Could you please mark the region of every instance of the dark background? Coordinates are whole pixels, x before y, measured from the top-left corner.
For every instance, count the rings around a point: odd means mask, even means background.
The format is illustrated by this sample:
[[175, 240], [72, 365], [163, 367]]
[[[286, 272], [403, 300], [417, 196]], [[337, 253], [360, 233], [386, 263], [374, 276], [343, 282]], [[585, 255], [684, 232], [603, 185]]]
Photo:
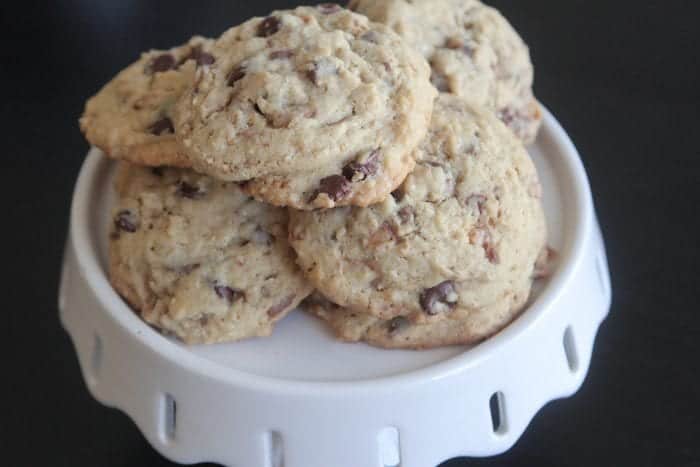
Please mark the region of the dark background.
[[[600, 330], [588, 378], [576, 397], [548, 404], [537, 416], [511, 452], [489, 460], [452, 460], [443, 466], [700, 466], [699, 389], [700, 311], [698, 307], [698, 234], [694, 227], [699, 209], [700, 39], [696, 1], [532, 0], [491, 0], [511, 21], [530, 45], [536, 68], [536, 94], [552, 110], [577, 144], [589, 174], [609, 254], [614, 293], [611, 315]], [[159, 466], [172, 465], [152, 450], [126, 415], [100, 405], [89, 396], [80, 374], [71, 343], [58, 323], [56, 303], [58, 278], [72, 188], [87, 147], [76, 125], [85, 99], [146, 48], [169, 48], [196, 33], [213, 36], [252, 15], [263, 15], [273, 8], [293, 6], [291, 1], [114, 1], [70, 0], [58, 2], [5, 2], [1, 7], [2, 85], [0, 159], [3, 179], [0, 183], [3, 309], [2, 339], [3, 359], [0, 387], [0, 464], [16, 466]]]

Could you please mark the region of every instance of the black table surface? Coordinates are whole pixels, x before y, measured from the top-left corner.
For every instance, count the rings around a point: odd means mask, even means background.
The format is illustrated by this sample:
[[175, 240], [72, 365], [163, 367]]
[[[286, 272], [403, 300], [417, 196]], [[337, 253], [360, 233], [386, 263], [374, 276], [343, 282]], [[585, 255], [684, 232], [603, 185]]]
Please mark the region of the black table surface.
[[[700, 84], [698, 10], [691, 1], [529, 0], [493, 0], [529, 43], [536, 68], [536, 94], [556, 115], [579, 148], [587, 168], [608, 249], [614, 296], [610, 315], [599, 332], [588, 377], [575, 397], [550, 403], [538, 413], [523, 436], [508, 453], [491, 459], [454, 459], [442, 466], [700, 466], [698, 366], [700, 325], [698, 305], [699, 250], [695, 219], [698, 215]], [[251, 16], [294, 5], [289, 1], [139, 1], [73, 0], [41, 2], [3, 2], [2, 8], [2, 86], [0, 154], [2, 215], [4, 323], [2, 328], [2, 381], [0, 385], [0, 466], [158, 466], [173, 465], [154, 451], [127, 417], [92, 400], [82, 380], [72, 345], [57, 319], [57, 287], [72, 188], [88, 146], [76, 126], [85, 99], [145, 49], [170, 47], [196, 33], [211, 36]]]

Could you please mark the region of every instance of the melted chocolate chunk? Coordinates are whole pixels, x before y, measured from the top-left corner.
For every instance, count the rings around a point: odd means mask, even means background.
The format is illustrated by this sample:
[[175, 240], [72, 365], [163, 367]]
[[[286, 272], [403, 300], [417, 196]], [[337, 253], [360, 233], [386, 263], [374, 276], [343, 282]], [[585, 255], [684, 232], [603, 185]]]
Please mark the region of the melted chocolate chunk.
[[179, 268], [178, 272], [183, 273], [181, 274], [187, 275], [189, 274], [200, 267], [200, 263], [191, 263], [193, 264], [188, 264], [183, 266]]
[[178, 67], [184, 63], [188, 60], [192, 59], [196, 62], [197, 66], [207, 65], [211, 65], [215, 62], [215, 58], [210, 54], [202, 50], [201, 45], [197, 45], [192, 47], [189, 54], [185, 57], [178, 63]]
[[200, 187], [191, 184], [185, 181], [179, 181], [177, 187], [176, 194], [182, 197], [190, 199], [194, 199], [202, 197], [206, 193], [200, 189]]
[[450, 92], [450, 88], [448, 79], [445, 75], [433, 69], [431, 75], [430, 79], [431, 83], [438, 91], [443, 92]]
[[165, 134], [170, 134], [174, 133], [174, 129], [172, 121], [168, 117], [164, 117], [152, 124], [148, 129], [151, 134], [159, 136]]
[[517, 117], [517, 113], [511, 108], [502, 108], [498, 113], [498, 118], [503, 121], [507, 125], [511, 125], [515, 121]]
[[388, 321], [387, 326], [388, 334], [393, 335], [408, 327], [410, 324], [408, 319], [402, 316], [398, 316]]
[[408, 206], [404, 206], [397, 213], [399, 218], [401, 222], [401, 224], [405, 224], [407, 223], [411, 220], [414, 215], [414, 211], [412, 207]]
[[468, 206], [476, 205], [476, 206], [480, 215], [483, 213], [484, 205], [487, 200], [486, 196], [479, 194], [472, 194], [466, 198], [465, 203]]
[[296, 295], [289, 295], [279, 303], [269, 308], [267, 311], [268, 316], [272, 318], [276, 316], [282, 312], [289, 307], [292, 303]]
[[129, 210], [121, 210], [115, 217], [114, 221], [116, 228], [122, 231], [130, 233], [134, 233], [138, 228], [138, 221], [133, 213]]
[[373, 175], [377, 172], [378, 168], [379, 149], [374, 149], [368, 156], [364, 162], [352, 162], [343, 168], [343, 176], [350, 181], [361, 181]]
[[280, 20], [273, 16], [269, 16], [259, 23], [257, 29], [257, 36], [262, 37], [268, 37], [278, 32], [280, 25]]
[[455, 287], [454, 281], [448, 280], [438, 284], [435, 286], [424, 290], [419, 297], [421, 308], [429, 315], [436, 315], [441, 311], [445, 311], [452, 308], [456, 305], [458, 298]]
[[333, 175], [322, 179], [321, 179], [319, 188], [314, 199], [320, 194], [323, 193], [327, 194], [331, 200], [336, 201], [343, 199], [351, 192], [351, 184], [343, 175]]
[[287, 59], [292, 57], [293, 55], [294, 57], [294, 51], [289, 49], [284, 49], [286, 50], [280, 50], [274, 51], [269, 54], [269, 58], [273, 60], [283, 59]]
[[318, 75], [315, 67], [314, 69], [307, 70], [305, 74], [308, 79], [315, 85], [318, 85]]
[[158, 56], [153, 59], [150, 63], [149, 69], [153, 73], [166, 71], [175, 68], [176, 64], [175, 58], [169, 53], [165, 53]]
[[215, 58], [210, 54], [201, 50], [199, 47], [192, 50], [191, 56], [196, 62], [198, 66], [209, 65], [213, 64], [215, 62]]
[[242, 291], [224, 285], [216, 284], [214, 286], [214, 290], [217, 296], [225, 300], [230, 304], [244, 297], [244, 295]]
[[228, 75], [226, 79], [227, 79], [227, 85], [232, 87], [234, 83], [238, 81], [244, 77], [246, 73], [245, 66], [241, 65], [237, 65], [239, 66], [234, 67]]
[[499, 258], [498, 253], [494, 246], [490, 243], [490, 236], [488, 240], [484, 242], [483, 246], [486, 258], [493, 264], [497, 264], [499, 262]]

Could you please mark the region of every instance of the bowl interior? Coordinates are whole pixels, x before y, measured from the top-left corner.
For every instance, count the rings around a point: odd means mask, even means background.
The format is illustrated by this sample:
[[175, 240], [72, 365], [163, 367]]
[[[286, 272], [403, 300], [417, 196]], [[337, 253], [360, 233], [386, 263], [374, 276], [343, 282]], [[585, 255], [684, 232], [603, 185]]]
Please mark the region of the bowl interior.
[[[222, 366], [262, 376], [301, 381], [354, 381], [395, 375], [423, 368], [470, 351], [468, 347], [452, 347], [423, 351], [383, 350], [363, 344], [349, 344], [336, 341], [320, 321], [296, 309], [277, 324], [271, 337], [250, 339], [236, 343], [193, 346], [185, 346], [172, 338], [170, 345], [183, 347], [196, 356], [212, 361]], [[577, 228], [579, 214], [574, 206], [574, 195], [571, 190], [575, 181], [565, 160], [578, 157], [573, 150], [569, 152], [563, 141], [566, 137], [550, 114], [546, 113], [543, 127], [536, 143], [528, 148], [538, 169], [543, 189], [543, 199], [549, 233], [549, 245], [561, 252], [568, 249]], [[112, 183], [114, 164], [104, 158], [97, 166], [91, 186], [91, 203], [89, 216], [91, 239], [98, 253], [102, 274], [107, 274], [107, 233], [113, 197]], [[533, 292], [530, 303], [534, 302], [548, 286], [550, 281], [539, 281]], [[125, 307], [114, 307], [110, 313], [124, 313]], [[143, 333], [156, 333], [150, 327], [143, 323]]]

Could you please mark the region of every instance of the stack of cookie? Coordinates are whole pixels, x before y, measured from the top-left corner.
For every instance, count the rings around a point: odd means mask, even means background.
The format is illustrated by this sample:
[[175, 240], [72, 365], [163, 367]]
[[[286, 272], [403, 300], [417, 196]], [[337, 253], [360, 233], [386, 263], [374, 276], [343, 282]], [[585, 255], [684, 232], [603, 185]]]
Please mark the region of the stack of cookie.
[[116, 179], [117, 198], [110, 241], [110, 276], [113, 286], [147, 322], [187, 343], [212, 343], [270, 334], [274, 323], [303, 302], [306, 309], [327, 322], [340, 339], [385, 347], [422, 348], [478, 342], [503, 328], [522, 310], [542, 259], [546, 233], [537, 173], [522, 143], [534, 140], [540, 120], [539, 107], [531, 92], [533, 73], [526, 46], [498, 11], [472, 0], [352, 0], [346, 9], [332, 3], [278, 11], [231, 28], [215, 40], [195, 36], [187, 44], [165, 51], [148, 51], [88, 101], [80, 125], [88, 141], [119, 161]]

